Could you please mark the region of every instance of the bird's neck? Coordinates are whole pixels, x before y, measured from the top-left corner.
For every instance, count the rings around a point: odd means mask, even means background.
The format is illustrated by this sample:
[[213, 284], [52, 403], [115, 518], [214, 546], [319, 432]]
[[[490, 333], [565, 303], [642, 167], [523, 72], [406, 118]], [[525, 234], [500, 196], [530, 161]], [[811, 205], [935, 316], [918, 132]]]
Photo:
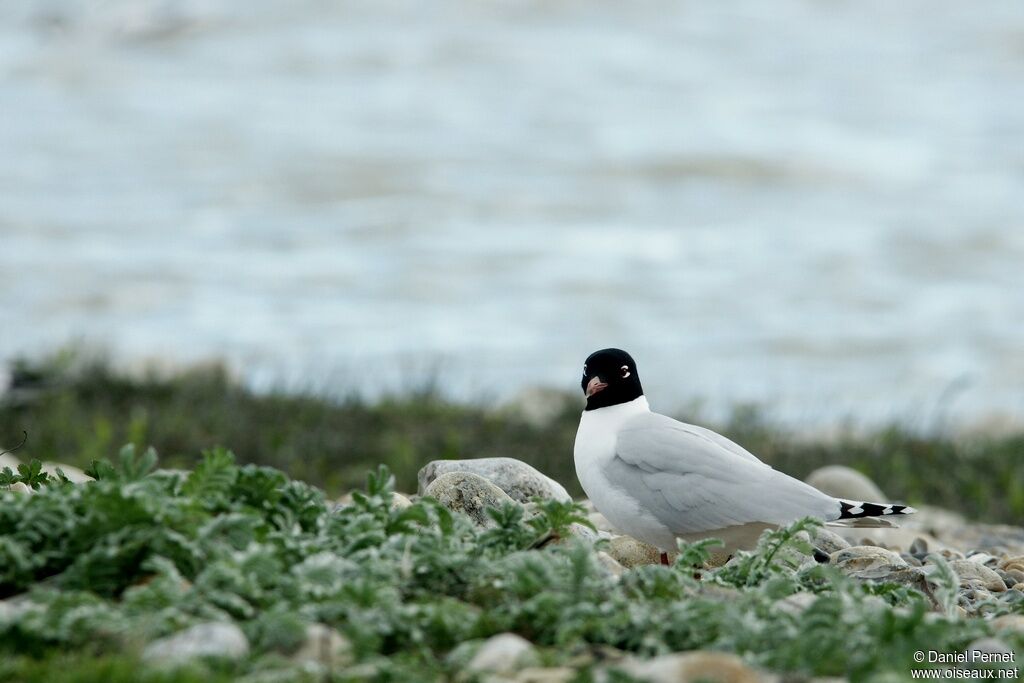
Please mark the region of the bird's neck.
[[642, 395], [633, 400], [609, 406], [583, 411], [584, 420], [599, 420], [605, 424], [615, 423], [620, 424], [634, 415], [651, 411], [646, 396]]

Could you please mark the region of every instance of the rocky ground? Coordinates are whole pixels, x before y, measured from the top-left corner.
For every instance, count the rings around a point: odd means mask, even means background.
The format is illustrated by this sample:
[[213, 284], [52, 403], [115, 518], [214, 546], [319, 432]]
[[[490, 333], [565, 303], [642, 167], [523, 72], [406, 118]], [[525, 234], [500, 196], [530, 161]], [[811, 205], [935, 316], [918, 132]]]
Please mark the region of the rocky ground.
[[[1024, 606], [1024, 527], [971, 523], [958, 513], [935, 506], [919, 506], [916, 514], [903, 519], [897, 528], [863, 528], [823, 527], [808, 534], [808, 540], [819, 553], [817, 561], [829, 563], [851, 578], [874, 583], [894, 583], [919, 590], [933, 600], [936, 610], [942, 609], [929, 580], [937, 571], [952, 570], [958, 586], [955, 610], [960, 617], [985, 619], [988, 614]], [[467, 514], [479, 525], [492, 523], [484, 511], [514, 500], [529, 507], [536, 496], [568, 500], [564, 487], [524, 463], [506, 458], [484, 458], [472, 460], [431, 462], [420, 471], [417, 495], [434, 497], [450, 509]], [[706, 674], [715, 680], [760, 680], [738, 658], [710, 651], [668, 655], [656, 660], [632, 663], [627, 669], [639, 677], [657, 682], [698, 680]], [[617, 576], [635, 567], [660, 563], [660, 550], [617, 531], [588, 500], [582, 500], [594, 531], [576, 524], [575, 533], [589, 540], [606, 542], [599, 554], [604, 565]], [[828, 466], [810, 473], [807, 482], [832, 496], [855, 500], [893, 502], [871, 479], [844, 466]], [[996, 632], [1024, 634], [1024, 613], [998, 615], [991, 620]], [[779, 602], [780, 609], [801, 611], [814, 601], [811, 593], [796, 593]], [[501, 647], [513, 653], [527, 645], [509, 637], [490, 642], [485, 653], [489, 661]], [[984, 652], [1011, 653], [1011, 647], [997, 638], [987, 638], [972, 645]], [[721, 568], [713, 560], [704, 569], [710, 574]], [[396, 495], [398, 501], [417, 497]], [[761, 680], [773, 678], [762, 673]]]
[[[633, 586], [619, 598], [639, 593], [699, 604], [701, 609], [731, 611], [734, 626], [748, 616], [787, 625], [822, 619], [820, 593], [811, 589], [808, 571], [818, 565], [832, 568], [875, 592], [857, 597], [856, 610], [877, 615], [911, 613], [915, 594], [923, 596], [933, 619], [924, 623], [964, 624], [964, 633], [976, 634], [959, 651], [983, 653], [987, 657], [1019, 657], [1024, 637], [1024, 527], [971, 523], [955, 512], [924, 505], [899, 528], [859, 529], [813, 527], [794, 533], [808, 551], [791, 553], [780, 541], [780, 559], [788, 553], [786, 573], [771, 574], [772, 551], [759, 556], [742, 553], [722, 563], [697, 553], [650, 574], [645, 567], [659, 564], [659, 550], [618, 532], [584, 499], [580, 516], [562, 524], [550, 520], [569, 508], [545, 507], [549, 502], [568, 503], [573, 499], [564, 487], [523, 462], [509, 458], [433, 461], [420, 470], [417, 493], [400, 494], [384, 488], [384, 513], [376, 513], [387, 534], [406, 539], [393, 564], [408, 583], [419, 569], [408, 547], [422, 534], [408, 524], [432, 523], [419, 502], [433, 500], [468, 522], [469, 535], [482, 551], [495, 539], [486, 532], [528, 534], [509, 546], [530, 552], [562, 548], [569, 557], [579, 538], [590, 550], [606, 591], [616, 584]], [[651, 647], [619, 648], [592, 644], [560, 652], [557, 638], [525, 638], [522, 627], [462, 642], [443, 657], [455, 680], [494, 683], [567, 683], [571, 681], [759, 681], [812, 680], [809, 676], [779, 674], [765, 663], [775, 661], [736, 642], [733, 652], [695, 648], [664, 653], [667, 636]], [[182, 664], [212, 656], [238, 662], [273, 647], [288, 653], [289, 675], [337, 673], [322, 680], [382, 680], [378, 661], [356, 655], [353, 632], [301, 617], [288, 647], [270, 646], [263, 615], [243, 612], [234, 619], [196, 620], [193, 615], [170, 622], [186, 626], [175, 631], [164, 623], [139, 651], [141, 660], [153, 665]], [[366, 526], [362, 520], [373, 508], [364, 494], [352, 493], [317, 513], [316, 540], [332, 551], [288, 550], [309, 555], [299, 566], [337, 567], [339, 573], [355, 571], [352, 546], [344, 551], [330, 545]], [[160, 470], [148, 476], [128, 459], [125, 470], [139, 470], [140, 482], [122, 474], [112, 483], [100, 480], [119, 501], [144, 482], [158, 495], [203, 497], [206, 489], [188, 484], [215, 465], [192, 473]], [[32, 623], [60, 611], [61, 596], [34, 599], [18, 593], [0, 603], [0, 633], [26, 634], [45, 627]], [[807, 482], [832, 495], [857, 500], [890, 501], [875, 483], [853, 470], [832, 465], [813, 472]], [[140, 581], [125, 579], [128, 594], [150, 590], [166, 579], [188, 594], [204, 583], [202, 570], [188, 581], [166, 565]], [[56, 491], [16, 482], [0, 493], [0, 520], [17, 528], [18, 498], [53, 496]], [[43, 469], [55, 477], [59, 469], [68, 479], [53, 486], [78, 486], [93, 479], [78, 469], [50, 463]], [[332, 515], [346, 516], [352, 522], [339, 537], [325, 538], [320, 531]], [[136, 617], [114, 598], [107, 618], [123, 619], [127, 629]], [[207, 595], [218, 607], [206, 614], [231, 614], [233, 607]], [[529, 519], [543, 519], [537, 539], [529, 539]], [[362, 567], [392, 567], [372, 553]], [[200, 506], [224, 506], [225, 489]], [[815, 670], [823, 667], [781, 663], [771, 666]], [[886, 680], [853, 672], [846, 672], [854, 680]], [[753, 602], [743, 592], [757, 583], [759, 593]], [[461, 595], [460, 601], [486, 603], [479, 595]], [[215, 584], [227, 591], [230, 584], [223, 571]], [[773, 579], [784, 585], [777, 598], [771, 597]], [[238, 594], [256, 605], [251, 586]], [[886, 603], [887, 592], [902, 590], [902, 597]], [[754, 615], [767, 604], [774, 617]], [[11, 533], [12, 543], [32, 543]], [[212, 518], [210, 524], [228, 523], [224, 516]], [[517, 509], [524, 522], [508, 518]], [[561, 590], [544, 584], [531, 590]], [[387, 543], [386, 537], [358, 544], [373, 543]], [[9, 455], [3, 465], [19, 465]], [[246, 680], [263, 681], [258, 675], [249, 674]], [[671, 579], [671, 589], [656, 586]], [[695, 557], [703, 566], [685, 564]], [[35, 476], [23, 469], [25, 482]], [[217, 466], [235, 468], [231, 460]]]

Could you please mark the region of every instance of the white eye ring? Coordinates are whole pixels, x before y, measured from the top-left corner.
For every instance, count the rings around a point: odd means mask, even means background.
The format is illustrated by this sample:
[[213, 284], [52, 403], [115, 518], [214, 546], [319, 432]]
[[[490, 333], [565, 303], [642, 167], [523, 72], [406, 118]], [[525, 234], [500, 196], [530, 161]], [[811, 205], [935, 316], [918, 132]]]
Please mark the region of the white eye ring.
[[623, 372], [622, 377], [623, 379], [627, 378], [631, 376], [628, 365], [624, 365], [619, 369]]

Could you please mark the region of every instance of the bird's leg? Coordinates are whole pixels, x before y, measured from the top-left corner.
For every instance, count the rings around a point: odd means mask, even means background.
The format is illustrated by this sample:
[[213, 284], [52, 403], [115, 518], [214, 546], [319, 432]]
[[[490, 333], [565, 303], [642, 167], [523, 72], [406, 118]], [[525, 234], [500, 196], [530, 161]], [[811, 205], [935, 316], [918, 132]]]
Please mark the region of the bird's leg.
[[669, 564], [668, 553], [664, 552], [663, 551], [660, 555], [660, 564], [665, 566], [669, 566]]

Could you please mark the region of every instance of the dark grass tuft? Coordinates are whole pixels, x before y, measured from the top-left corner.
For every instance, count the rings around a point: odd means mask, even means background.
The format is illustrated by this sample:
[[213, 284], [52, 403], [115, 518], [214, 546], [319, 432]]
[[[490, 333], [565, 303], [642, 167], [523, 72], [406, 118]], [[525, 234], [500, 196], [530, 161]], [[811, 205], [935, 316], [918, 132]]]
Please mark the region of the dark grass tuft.
[[[241, 461], [272, 466], [336, 493], [359, 486], [365, 471], [385, 462], [396, 475], [398, 490], [415, 490], [417, 470], [428, 461], [441, 458], [510, 457], [528, 462], [566, 486], [572, 494], [581, 495], [572, 460], [572, 445], [582, 404], [576, 395], [568, 392], [550, 421], [540, 426], [514, 411], [453, 402], [434, 390], [370, 401], [358, 398], [330, 399], [310, 393], [254, 392], [232, 380], [223, 368], [205, 365], [167, 377], [122, 374], [103, 361], [75, 362], [66, 357], [40, 362], [20, 362], [14, 365], [14, 389], [0, 400], [0, 449], [18, 444], [27, 430], [29, 442], [15, 455], [85, 466], [129, 443], [155, 446], [165, 466], [193, 466], [198, 452], [218, 444], [232, 448]], [[922, 433], [895, 424], [866, 433], [850, 431], [835, 437], [811, 439], [763, 421], [756, 410], [742, 408], [725, 425], [712, 425], [775, 467], [799, 478], [826, 464], [847, 464], [874, 479], [892, 500], [943, 505], [980, 520], [1019, 523], [1024, 514], [1024, 434], [961, 437]]]

